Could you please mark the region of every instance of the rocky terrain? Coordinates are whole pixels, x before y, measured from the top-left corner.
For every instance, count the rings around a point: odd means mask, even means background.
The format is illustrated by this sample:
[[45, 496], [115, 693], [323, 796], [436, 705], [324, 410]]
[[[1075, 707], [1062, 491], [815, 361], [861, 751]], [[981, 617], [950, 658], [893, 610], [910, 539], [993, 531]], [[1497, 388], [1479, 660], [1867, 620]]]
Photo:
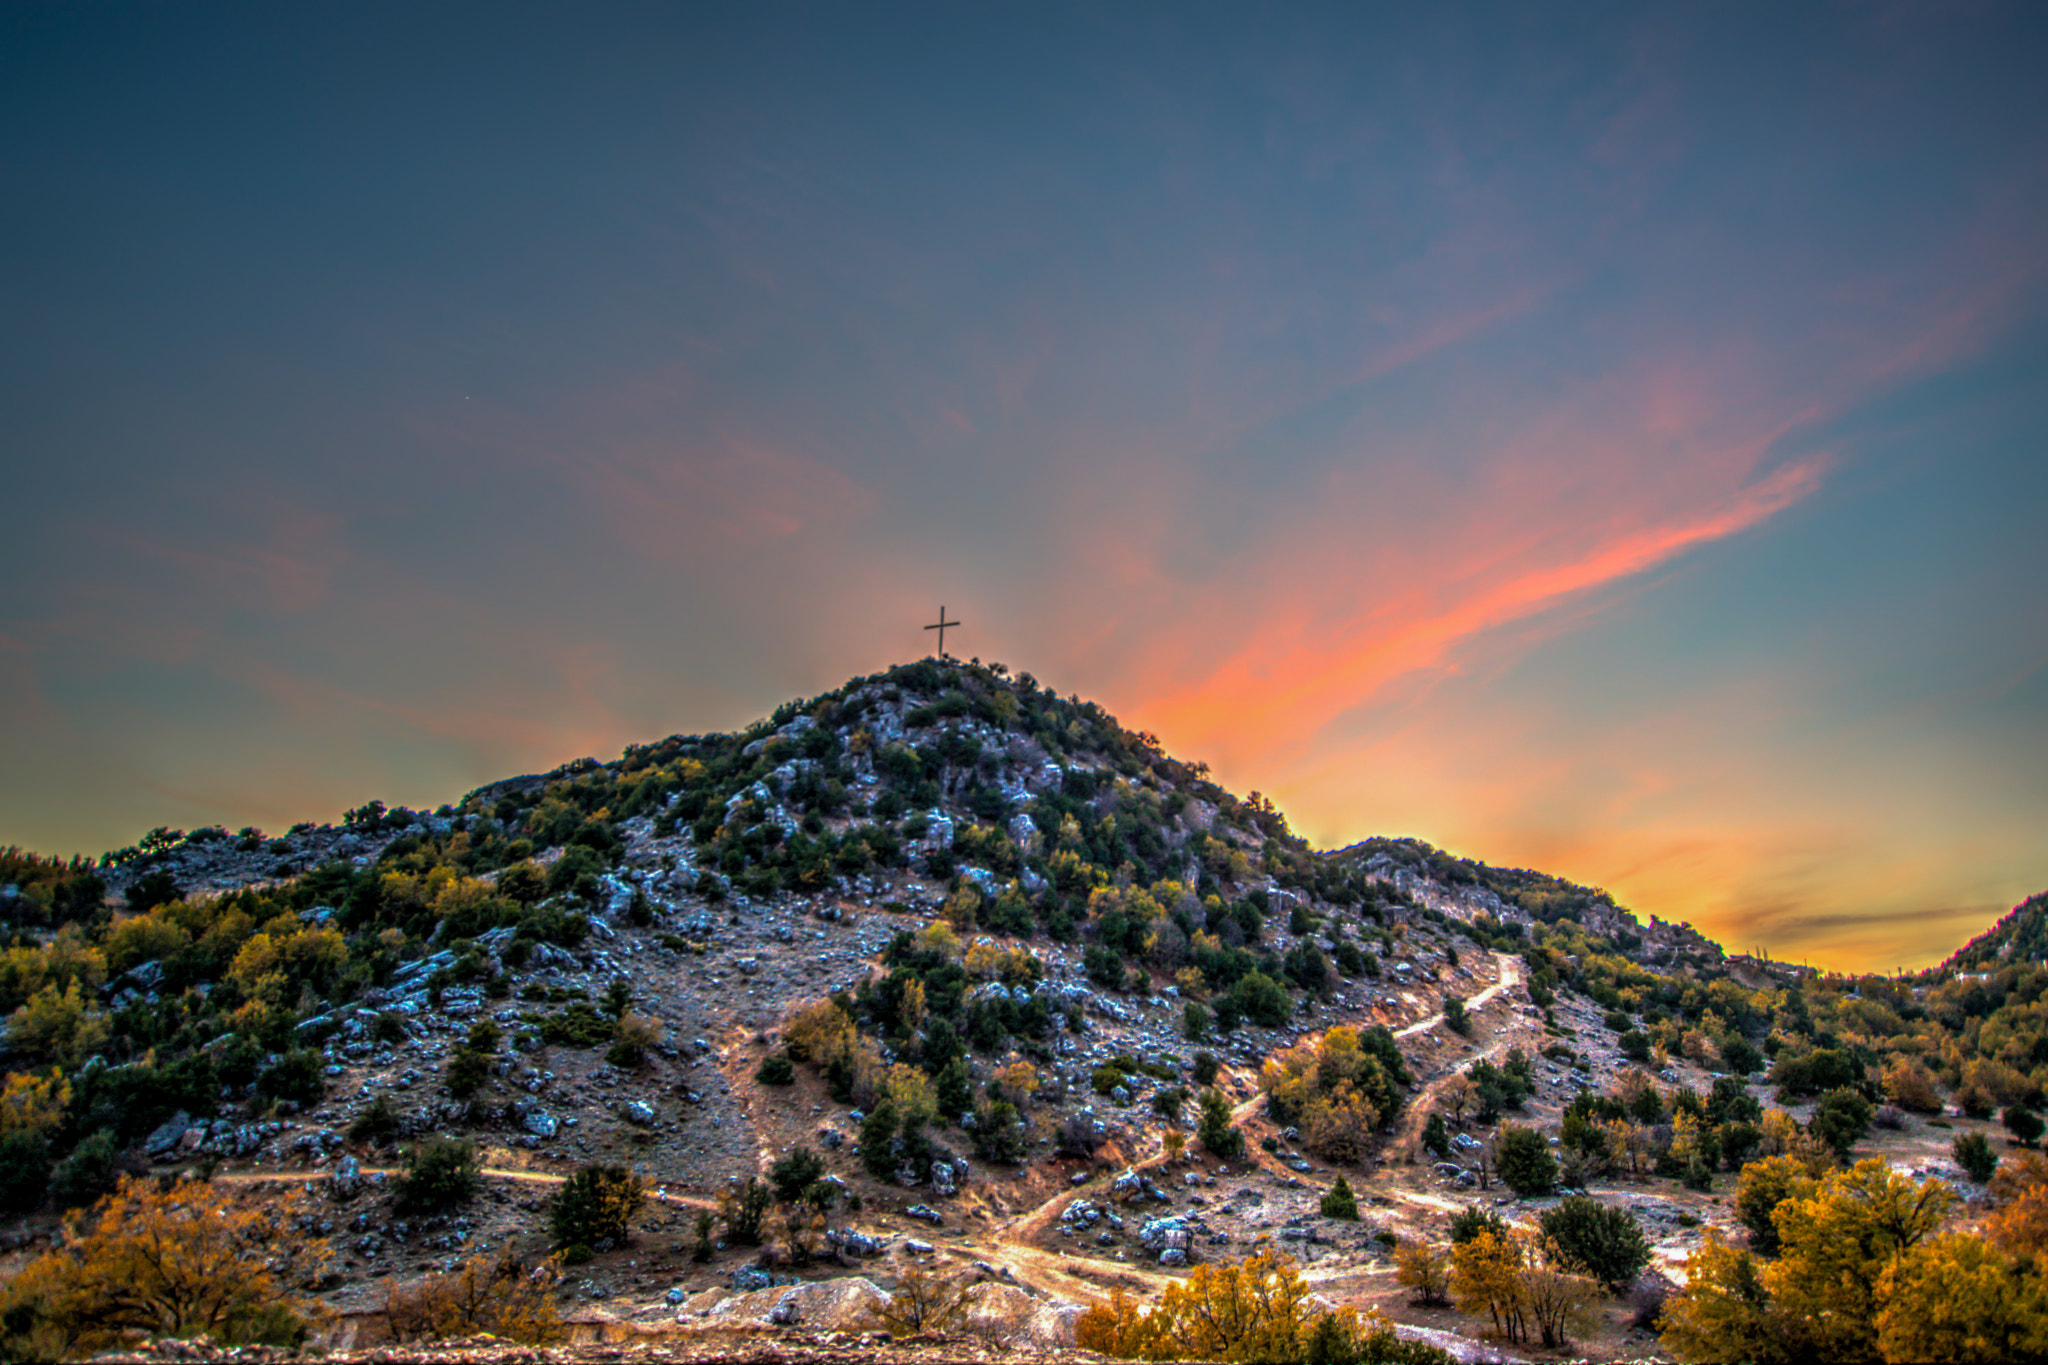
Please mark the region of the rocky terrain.
[[[685, 737], [485, 788], [434, 812], [363, 811], [279, 837], [161, 831], [99, 866], [114, 925], [170, 892], [196, 906], [254, 889], [291, 895], [293, 931], [346, 929], [353, 954], [403, 944], [352, 987], [303, 993], [265, 1067], [291, 1054], [317, 1058], [317, 1099], [267, 1099], [255, 1083], [155, 1118], [122, 1155], [129, 1168], [205, 1179], [252, 1200], [296, 1189], [314, 1196], [302, 1228], [334, 1245], [323, 1340], [336, 1350], [374, 1341], [389, 1290], [482, 1253], [542, 1254], [546, 1201], [570, 1171], [620, 1161], [647, 1177], [654, 1196], [630, 1243], [589, 1248], [563, 1271], [559, 1295], [586, 1343], [626, 1337], [691, 1360], [729, 1349], [732, 1332], [862, 1332], [866, 1307], [916, 1266], [977, 1281], [971, 1329], [1009, 1349], [1063, 1349], [1081, 1308], [1115, 1288], [1150, 1294], [1190, 1264], [1281, 1248], [1327, 1301], [1376, 1308], [1466, 1360], [1492, 1356], [1471, 1317], [1412, 1306], [1392, 1267], [1399, 1241], [1440, 1238], [1447, 1215], [1474, 1202], [1527, 1222], [1558, 1197], [1519, 1199], [1488, 1177], [1488, 1124], [1454, 1111], [1444, 1152], [1423, 1150], [1424, 1123], [1477, 1068], [1526, 1067], [1527, 1092], [1508, 1117], [1556, 1137], [1566, 1106], [1639, 1068], [1626, 1035], [1663, 1017], [1637, 1005], [1618, 1023], [1609, 985], [1559, 979], [1597, 951], [1672, 995], [1695, 975], [1770, 991], [1799, 973], [1723, 953], [1687, 926], [1638, 921], [1600, 894], [1534, 874], [1467, 863], [1408, 840], [1313, 855], [1256, 796], [1241, 802], [1100, 713], [994, 669], [931, 663], [862, 681], [736, 736]], [[940, 1115], [929, 1148], [880, 1175], [859, 1150], [864, 1113], [812, 1065], [764, 1083], [793, 1011], [836, 996], [865, 1021], [893, 968], [934, 924], [952, 924], [953, 952], [1030, 968], [969, 974], [958, 1008], [1008, 1021], [970, 1055], [978, 1089], [1005, 1063], [1030, 1062], [1016, 1160], [975, 1157], [975, 1114]], [[1333, 1164], [1268, 1112], [1260, 1075], [1274, 1058], [1340, 1024], [1390, 1034], [1411, 1081], [1359, 1164]], [[701, 1259], [694, 1229], [734, 1186], [801, 1148], [817, 1153], [835, 1198], [812, 1256], [720, 1243]], [[1586, 1187], [1637, 1214], [1672, 1280], [1709, 1225], [1729, 1223], [1725, 1192], [1615, 1174]], [[483, 1194], [455, 1215], [399, 1217], [386, 1194], [406, 1148], [437, 1136], [472, 1139], [483, 1155]], [[170, 957], [127, 963], [98, 988], [111, 1018], [201, 1011], [209, 980], [172, 989]], [[1233, 998], [1184, 965], [1253, 953], [1281, 995], [1275, 1013], [1206, 1023]], [[1245, 1154], [1224, 1161], [1191, 1140], [1195, 1091], [1211, 1083], [1229, 1101]], [[454, 910], [404, 921], [404, 897], [439, 878], [499, 907], [462, 934]], [[1944, 1156], [1950, 1133], [1908, 1120], [1881, 1139], [1912, 1168], [1961, 1178]], [[1676, 1090], [1709, 1090], [1713, 1056], [1659, 1046], [1653, 1081]], [[1612, 1356], [1652, 1351], [1656, 1340], [1614, 1303], [1586, 1345]], [[482, 1082], [458, 1097], [447, 1077], [480, 1020], [497, 1028]], [[871, 1345], [850, 1336], [819, 1345], [748, 1345], [746, 1359], [824, 1361]], [[53, 1214], [17, 1219], [8, 1256], [15, 1266], [49, 1243]], [[627, 1058], [604, 1045], [623, 1012], [651, 1024], [649, 1046]], [[1325, 1217], [1321, 1204], [1340, 1174], [1357, 1194], [1360, 1219]], [[883, 1064], [913, 1057], [913, 1030], [873, 1033]], [[1523, 945], [1561, 923], [1579, 937], [1527, 959]], [[27, 918], [28, 893], [8, 887], [0, 911]], [[15, 941], [59, 945], [59, 931], [20, 927]], [[1762, 1107], [1774, 1092], [1757, 1074], [1743, 1088]], [[1153, 917], [1125, 929], [1124, 905]]]

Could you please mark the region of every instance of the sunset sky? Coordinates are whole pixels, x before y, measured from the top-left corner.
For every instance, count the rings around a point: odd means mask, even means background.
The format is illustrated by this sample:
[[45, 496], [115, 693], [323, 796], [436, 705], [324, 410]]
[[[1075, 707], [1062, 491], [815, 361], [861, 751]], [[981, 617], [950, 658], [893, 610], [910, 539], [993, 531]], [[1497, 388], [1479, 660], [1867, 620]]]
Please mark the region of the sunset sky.
[[965, 623], [948, 645], [1096, 701], [1240, 792], [1264, 791], [1319, 848], [1393, 834], [1606, 887], [1640, 914], [1690, 921], [1727, 944], [1850, 969], [1927, 964], [2048, 883], [2048, 15], [2041, 4], [426, 6], [28, 4], [0, 9], [0, 843], [95, 855], [159, 825], [281, 828], [373, 799], [432, 807], [486, 781], [682, 731], [719, 730], [927, 651], [940, 603]]

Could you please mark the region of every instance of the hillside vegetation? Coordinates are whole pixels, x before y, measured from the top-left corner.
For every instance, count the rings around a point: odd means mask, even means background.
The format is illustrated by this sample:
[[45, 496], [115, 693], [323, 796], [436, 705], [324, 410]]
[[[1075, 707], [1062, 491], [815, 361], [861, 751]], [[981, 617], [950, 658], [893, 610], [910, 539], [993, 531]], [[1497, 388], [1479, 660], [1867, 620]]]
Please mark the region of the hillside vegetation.
[[[570, 1163], [614, 1223], [564, 1223], [566, 1205], [492, 1233], [527, 1263], [585, 1262], [633, 1239], [649, 1178], [703, 1190], [679, 1249], [706, 1265], [761, 1253], [781, 1268], [868, 1255], [862, 1200], [913, 1187], [950, 1200], [982, 1163], [990, 1209], [1032, 1202], [1061, 1220], [1032, 1228], [1175, 1269], [1263, 1224], [1240, 1202], [1202, 1197], [1127, 1230], [1109, 1202], [1042, 1203], [1092, 1162], [1132, 1168], [1115, 1201], [1172, 1203], [1140, 1166], [1206, 1191], [1231, 1170], [1285, 1181], [1336, 1167], [1344, 1196], [1308, 1201], [1341, 1226], [1380, 1181], [1424, 1181], [1468, 1199], [1505, 1186], [1523, 1200], [1632, 1188], [1746, 1203], [1711, 1241], [1680, 1316], [1690, 1351], [1748, 1351], [1802, 1308], [1790, 1263], [1810, 1216], [1775, 1213], [1838, 1195], [1872, 1139], [1997, 1116], [2011, 1142], [2034, 1142], [2048, 1088], [2048, 899], [2032, 900], [1941, 968], [1912, 977], [1835, 976], [1727, 954], [1687, 926], [1639, 921], [1601, 892], [1529, 870], [1492, 868], [1404, 838], [1312, 851], [1264, 797], [1237, 797], [1095, 706], [1001, 668], [924, 660], [786, 707], [740, 734], [683, 735], [488, 786], [430, 812], [363, 804], [334, 826], [154, 832], [96, 861], [0, 852], [0, 1012], [6, 1015], [0, 1118], [0, 1210], [33, 1232], [65, 1212], [138, 1197], [124, 1173], [403, 1158], [410, 1180], [302, 1290], [365, 1282], [435, 1237], [463, 1246], [479, 1145]], [[1541, 1234], [1502, 1226], [1479, 1253], [1409, 1229], [1362, 1227], [1350, 1255], [1402, 1264], [1514, 1340], [1533, 1322], [1547, 1344], [1584, 1331], [1584, 1307], [1628, 1286], [1645, 1263], [1594, 1209]], [[1947, 1274], [1923, 1256], [1871, 1290], [1873, 1323]], [[1719, 1338], [1710, 1295], [1768, 1290], [1768, 1311]], [[235, 1319], [250, 1338], [290, 1337], [311, 1319], [264, 1311]], [[1935, 1230], [1984, 1213], [1926, 1193], [1928, 1247]], [[2020, 1267], [2033, 1248], [2004, 1216], [1989, 1245]], [[471, 1266], [469, 1287], [528, 1283], [498, 1266]], [[338, 1219], [309, 1214], [301, 1233], [341, 1236]], [[1944, 1167], [1957, 1187], [1978, 1190], [1990, 1173]], [[1156, 1345], [1128, 1304], [1118, 1332]], [[1379, 1204], [1428, 1206], [1412, 1183]]]

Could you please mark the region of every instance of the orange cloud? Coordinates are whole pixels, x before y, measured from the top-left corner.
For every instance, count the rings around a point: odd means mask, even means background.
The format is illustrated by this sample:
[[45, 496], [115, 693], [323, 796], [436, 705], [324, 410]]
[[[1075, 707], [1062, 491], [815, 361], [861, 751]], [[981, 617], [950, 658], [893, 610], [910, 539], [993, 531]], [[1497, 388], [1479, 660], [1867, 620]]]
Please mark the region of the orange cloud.
[[1393, 612], [1366, 604], [1345, 620], [1313, 622], [1307, 616], [1328, 609], [1328, 599], [1284, 608], [1205, 678], [1190, 686], [1169, 690], [1143, 706], [1150, 726], [1199, 750], [1221, 744], [1240, 752], [1300, 745], [1343, 711], [1367, 702], [1390, 682], [1418, 671], [1451, 666], [1458, 646], [1473, 637], [1655, 568], [1687, 551], [1750, 529], [1813, 492], [1820, 484], [1825, 462], [1812, 460], [1786, 465], [1742, 489], [1705, 513], [1617, 533], [1568, 558], [1504, 566], [1497, 576], [1476, 568], [1445, 601], [1429, 601], [1414, 593]]

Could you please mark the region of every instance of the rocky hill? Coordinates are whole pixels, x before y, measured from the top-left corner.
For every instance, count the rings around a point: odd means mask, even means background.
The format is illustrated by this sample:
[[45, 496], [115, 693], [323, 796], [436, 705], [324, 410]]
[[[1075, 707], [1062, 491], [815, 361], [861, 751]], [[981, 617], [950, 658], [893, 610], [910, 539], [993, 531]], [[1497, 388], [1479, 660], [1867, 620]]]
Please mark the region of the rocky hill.
[[[392, 1287], [474, 1255], [569, 1253], [566, 1293], [586, 1317], [640, 1324], [767, 1322], [843, 1327], [862, 1293], [797, 1285], [854, 1272], [885, 1284], [911, 1266], [944, 1263], [988, 1282], [983, 1315], [1055, 1345], [1082, 1303], [1117, 1285], [1143, 1290], [1191, 1262], [1284, 1246], [1327, 1291], [1399, 1308], [1390, 1248], [1489, 1187], [1495, 1122], [1642, 1124], [1629, 1175], [1674, 1182], [1625, 1194], [1667, 1261], [1681, 1263], [1713, 1209], [1698, 1194], [1755, 1147], [1763, 1066], [1859, 1046], [1879, 985], [1804, 983], [1728, 957], [1688, 926], [1639, 921], [1599, 891], [1390, 839], [1319, 854], [1258, 794], [1237, 797], [1098, 708], [997, 667], [926, 659], [791, 705], [740, 734], [684, 735], [485, 787], [430, 812], [363, 805], [336, 826], [153, 833], [93, 865], [8, 853], [0, 909], [12, 943], [0, 969], [9, 1093], [43, 1086], [54, 1115], [28, 1138], [0, 1140], [0, 1201], [13, 1215], [17, 1258], [45, 1244], [59, 1206], [88, 1199], [120, 1169], [197, 1172], [250, 1192], [314, 1191], [303, 1229], [337, 1250], [325, 1297], [347, 1322], [366, 1323]], [[562, 1246], [543, 1216], [566, 1174], [602, 1162], [643, 1172], [656, 1196], [630, 1243]], [[459, 1138], [481, 1152], [483, 1194], [450, 1212], [401, 1213], [389, 1183], [424, 1146]], [[740, 1229], [731, 1216], [749, 1178], [793, 1186], [780, 1222]], [[1621, 1150], [1563, 1147], [1571, 1184], [1611, 1177]], [[1363, 1218], [1330, 1216], [1324, 1200], [1339, 1174], [1357, 1191]], [[1710, 1138], [1680, 1151], [1670, 1121], [1683, 1112]], [[2025, 906], [1979, 945], [2019, 943]]]

